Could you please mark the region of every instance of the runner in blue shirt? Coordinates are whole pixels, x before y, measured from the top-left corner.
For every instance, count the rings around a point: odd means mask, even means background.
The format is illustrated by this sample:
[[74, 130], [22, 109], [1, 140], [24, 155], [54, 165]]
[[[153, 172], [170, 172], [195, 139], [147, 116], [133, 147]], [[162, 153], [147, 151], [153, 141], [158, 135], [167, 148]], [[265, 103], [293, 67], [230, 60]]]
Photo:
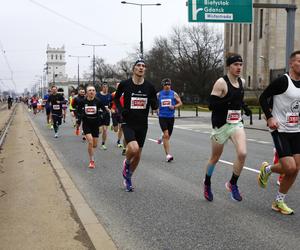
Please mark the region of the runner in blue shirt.
[[162, 83], [163, 90], [157, 93], [158, 100], [159, 106], [159, 122], [161, 129], [163, 133], [162, 138], [158, 139], [158, 144], [161, 144], [163, 142], [164, 149], [166, 154], [166, 161], [170, 163], [173, 159], [173, 157], [170, 153], [170, 143], [169, 141], [173, 130], [174, 124], [174, 119], [175, 109], [181, 106], [182, 104], [181, 100], [179, 96], [176, 92], [171, 89], [171, 80], [167, 78], [162, 80], [161, 85]]

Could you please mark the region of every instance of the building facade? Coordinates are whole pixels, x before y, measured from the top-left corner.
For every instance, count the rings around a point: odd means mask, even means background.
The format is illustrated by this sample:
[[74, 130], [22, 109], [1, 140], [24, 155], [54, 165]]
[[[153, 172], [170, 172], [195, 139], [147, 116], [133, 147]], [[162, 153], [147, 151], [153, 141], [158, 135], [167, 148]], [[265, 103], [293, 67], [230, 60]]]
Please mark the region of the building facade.
[[[266, 87], [274, 77], [285, 72], [285, 60], [287, 13], [286, 9], [254, 8], [253, 11], [253, 24], [225, 24], [224, 34], [225, 42], [224, 51], [226, 55], [229, 52], [236, 52], [242, 55], [244, 60], [243, 77], [246, 81], [246, 88], [252, 90], [262, 89]], [[300, 50], [300, 0], [253, 0], [254, 3], [290, 4], [296, 4], [298, 8], [296, 12], [295, 25], [295, 29], [294, 50]]]

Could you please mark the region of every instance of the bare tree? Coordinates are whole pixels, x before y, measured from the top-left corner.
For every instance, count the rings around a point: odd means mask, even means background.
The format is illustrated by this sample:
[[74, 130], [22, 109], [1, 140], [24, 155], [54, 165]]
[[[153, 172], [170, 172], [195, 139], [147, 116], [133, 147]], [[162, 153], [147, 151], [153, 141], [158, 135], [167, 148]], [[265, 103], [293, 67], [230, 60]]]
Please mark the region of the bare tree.
[[178, 27], [173, 28], [171, 35], [166, 38], [161, 37], [156, 39], [153, 47], [146, 56], [147, 60], [150, 65], [147, 73], [149, 78], [155, 82], [162, 78], [167, 77], [172, 78], [176, 85], [176, 90], [181, 94], [197, 96], [202, 101], [206, 101], [213, 83], [222, 73], [222, 54], [223, 42], [222, 35], [219, 33], [214, 31], [204, 24], [201, 24], [196, 26]]
[[109, 64], [106, 64], [103, 58], [97, 58], [95, 64], [95, 71], [96, 79], [97, 77], [100, 81], [101, 82], [105, 81], [105, 79], [113, 78], [118, 74], [116, 74], [114, 66]]

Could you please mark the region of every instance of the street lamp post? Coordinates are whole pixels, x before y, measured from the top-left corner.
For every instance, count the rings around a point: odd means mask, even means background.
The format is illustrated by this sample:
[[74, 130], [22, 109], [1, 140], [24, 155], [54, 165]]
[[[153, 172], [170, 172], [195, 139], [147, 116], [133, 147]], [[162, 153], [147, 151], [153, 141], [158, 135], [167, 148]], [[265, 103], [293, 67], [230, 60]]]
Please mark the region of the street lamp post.
[[93, 48], [93, 85], [95, 85], [95, 47], [100, 46], [106, 46], [106, 44], [88, 44], [82, 43], [82, 45], [87, 46], [92, 46]]
[[125, 4], [127, 4], [139, 6], [140, 8], [140, 36], [141, 34], [140, 43], [140, 50], [141, 58], [145, 57], [144, 56], [143, 41], [143, 32], [142, 17], [143, 11], [142, 13], [142, 8], [145, 6], [159, 6], [162, 4], [160, 3], [149, 4], [145, 3], [138, 3], [123, 1], [120, 3]]
[[69, 57], [73, 57], [77, 58], [78, 66], [78, 73], [77, 71], [78, 77], [78, 84], [77, 84], [79, 88], [80, 82], [79, 67], [79, 59], [82, 58], [90, 58], [90, 56], [79, 56], [69, 55]]

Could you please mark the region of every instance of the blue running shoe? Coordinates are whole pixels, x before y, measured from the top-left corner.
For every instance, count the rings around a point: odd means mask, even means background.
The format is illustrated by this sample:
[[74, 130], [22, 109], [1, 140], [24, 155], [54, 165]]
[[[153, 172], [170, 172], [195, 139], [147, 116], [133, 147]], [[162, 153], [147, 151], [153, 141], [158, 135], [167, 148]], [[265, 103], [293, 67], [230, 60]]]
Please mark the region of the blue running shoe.
[[213, 201], [213, 194], [211, 190], [211, 186], [210, 185], [206, 185], [204, 182], [204, 196], [207, 201]]
[[130, 171], [130, 165], [126, 163], [126, 158], [123, 162], [123, 170], [122, 174], [124, 179], [123, 183], [125, 188], [126, 193], [127, 192], [131, 192], [133, 191], [131, 177], [132, 177], [132, 173]]
[[226, 182], [225, 186], [228, 191], [231, 192], [231, 198], [236, 201], [242, 201], [242, 196], [241, 196], [237, 185], [232, 185], [230, 182]]

